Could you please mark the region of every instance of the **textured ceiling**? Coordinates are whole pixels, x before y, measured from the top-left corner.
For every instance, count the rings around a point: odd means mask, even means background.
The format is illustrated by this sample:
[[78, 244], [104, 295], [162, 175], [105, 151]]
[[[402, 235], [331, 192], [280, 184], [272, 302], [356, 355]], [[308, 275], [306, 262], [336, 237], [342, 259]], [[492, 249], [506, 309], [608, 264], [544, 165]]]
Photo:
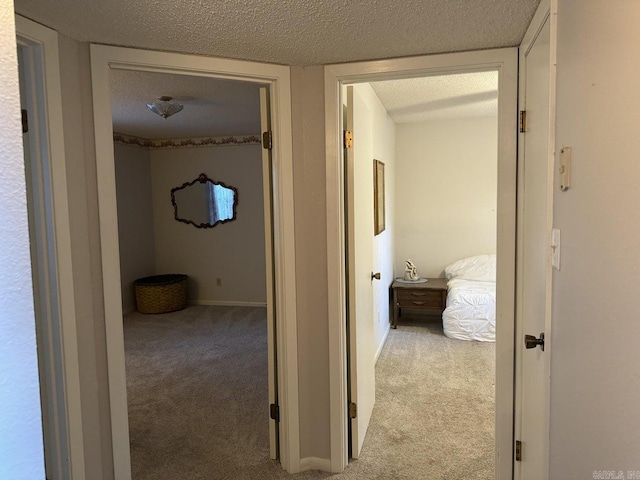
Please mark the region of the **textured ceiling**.
[[[260, 133], [259, 85], [238, 81], [169, 74], [118, 70], [111, 70], [111, 96], [114, 131], [148, 139], [158, 139], [253, 134]], [[172, 96], [175, 101], [184, 105], [184, 109], [173, 116], [165, 119], [147, 109], [146, 104], [163, 95]]]
[[484, 72], [386, 81], [370, 83], [373, 89], [393, 120], [396, 124], [465, 117], [497, 116], [497, 100], [498, 78], [497, 72]]
[[15, 0], [16, 12], [81, 41], [208, 55], [292, 65], [309, 65], [513, 46], [519, 44], [540, 0], [267, 0], [92, 0]]
[[[169, 74], [120, 70], [112, 70], [111, 81], [112, 118], [115, 132], [150, 139], [159, 139], [256, 134], [260, 132], [259, 85], [238, 81]], [[396, 124], [464, 117], [492, 116], [497, 114], [497, 87], [498, 77], [496, 72], [484, 72], [376, 82], [370, 84]], [[184, 105], [184, 109], [172, 117], [165, 119], [149, 111], [145, 105], [161, 95], [173, 96], [174, 100]]]

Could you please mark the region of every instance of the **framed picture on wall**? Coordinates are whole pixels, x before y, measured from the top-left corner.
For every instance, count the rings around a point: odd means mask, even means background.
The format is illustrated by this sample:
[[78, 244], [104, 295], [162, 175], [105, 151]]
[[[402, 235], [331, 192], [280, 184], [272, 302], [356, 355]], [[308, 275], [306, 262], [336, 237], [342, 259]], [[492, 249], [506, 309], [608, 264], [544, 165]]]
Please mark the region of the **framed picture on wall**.
[[385, 230], [385, 181], [384, 168], [385, 164], [383, 162], [374, 159], [374, 236], [379, 234]]

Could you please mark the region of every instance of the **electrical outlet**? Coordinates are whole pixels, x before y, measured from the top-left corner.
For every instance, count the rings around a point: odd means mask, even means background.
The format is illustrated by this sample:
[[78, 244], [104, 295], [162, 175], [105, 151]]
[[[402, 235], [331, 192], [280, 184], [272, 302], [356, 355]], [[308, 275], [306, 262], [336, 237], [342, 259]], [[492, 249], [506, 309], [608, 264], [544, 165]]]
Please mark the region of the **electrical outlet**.
[[217, 279], [216, 277], [216, 286], [221, 286], [222, 284], [222, 279], [218, 277]]

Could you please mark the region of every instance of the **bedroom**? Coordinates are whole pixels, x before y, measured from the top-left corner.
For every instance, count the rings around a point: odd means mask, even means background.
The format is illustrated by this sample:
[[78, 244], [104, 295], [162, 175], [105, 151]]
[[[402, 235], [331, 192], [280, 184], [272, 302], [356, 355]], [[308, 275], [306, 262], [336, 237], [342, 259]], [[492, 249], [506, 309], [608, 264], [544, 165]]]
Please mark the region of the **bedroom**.
[[[358, 421], [352, 420], [351, 427], [356, 436], [351, 452], [354, 457], [369, 457], [368, 445], [384, 444], [384, 430], [378, 427], [387, 424], [395, 413], [397, 434], [416, 440], [408, 447], [412, 458], [424, 458], [422, 450], [428, 448], [427, 457], [443, 468], [443, 455], [447, 447], [460, 448], [459, 440], [448, 435], [440, 444], [426, 441], [430, 433], [440, 438], [461, 428], [470, 435], [478, 433], [477, 452], [469, 451], [456, 460], [460, 464], [475, 457], [493, 475], [493, 386], [495, 371], [494, 343], [451, 339], [443, 335], [441, 311], [402, 308], [397, 330], [389, 329], [394, 310], [389, 308], [390, 288], [395, 278], [403, 276], [407, 259], [412, 259], [421, 277], [437, 279], [445, 286], [445, 267], [464, 258], [496, 252], [497, 152], [497, 74], [482, 73], [387, 81], [353, 85], [352, 99], [347, 100], [345, 124], [349, 124], [349, 102], [353, 101], [354, 171], [346, 174], [353, 179], [353, 193], [348, 197], [353, 224], [350, 228], [350, 270], [351, 292], [359, 292], [350, 297], [352, 334], [356, 328], [357, 345], [352, 338], [350, 350], [358, 365], [351, 369], [358, 391]], [[406, 411], [444, 411], [434, 392], [460, 387], [469, 396], [468, 404], [481, 397], [482, 407], [471, 409], [477, 414], [475, 426], [471, 415], [443, 428], [420, 420]], [[385, 163], [386, 225], [380, 234], [373, 237], [372, 158]], [[466, 375], [483, 364], [482, 379], [447, 378], [442, 370], [446, 362], [454, 362], [454, 371], [460, 371], [450, 351], [459, 351], [458, 359], [476, 359], [459, 374]], [[413, 370], [416, 358], [434, 354], [423, 349], [436, 340], [441, 356], [430, 356], [430, 361], [443, 362], [438, 368]], [[412, 373], [434, 381], [432, 393], [407, 379]], [[358, 372], [375, 369], [377, 386], [366, 382]], [[360, 298], [368, 283], [372, 286], [372, 299]], [[369, 267], [371, 274], [380, 273], [380, 280], [364, 278]], [[395, 373], [388, 365], [390, 361], [403, 370]], [[393, 455], [374, 446], [377, 455]], [[406, 362], [392, 359], [394, 355], [404, 356]], [[342, 98], [350, 97], [346, 87]], [[366, 426], [370, 417], [371, 423], [368, 433]], [[431, 279], [431, 286], [440, 283]]]
[[[122, 298], [126, 361], [128, 414], [132, 473], [135, 480], [182, 475], [197, 478], [205, 472], [223, 475], [226, 468], [252, 458], [242, 470], [249, 476], [261, 464], [279, 470], [279, 464], [270, 461], [270, 437], [268, 411], [267, 269], [265, 249], [265, 212], [260, 114], [260, 85], [245, 82], [140, 71], [114, 70], [111, 74], [111, 85]], [[200, 202], [189, 212], [191, 198], [180, 195], [203, 185], [212, 186], [216, 197], [207, 189], [207, 200], [220, 197], [218, 187], [233, 192], [232, 216], [219, 224], [209, 216], [212, 203]], [[163, 95], [175, 96], [168, 102], [184, 106], [182, 110], [164, 119], [145, 106]], [[185, 287], [158, 285], [159, 275], [187, 274], [186, 308], [182, 309]], [[183, 185], [193, 182], [203, 174], [215, 184], [197, 182], [182, 190]], [[199, 217], [207, 206], [207, 219]], [[151, 286], [141, 280], [150, 277]]]

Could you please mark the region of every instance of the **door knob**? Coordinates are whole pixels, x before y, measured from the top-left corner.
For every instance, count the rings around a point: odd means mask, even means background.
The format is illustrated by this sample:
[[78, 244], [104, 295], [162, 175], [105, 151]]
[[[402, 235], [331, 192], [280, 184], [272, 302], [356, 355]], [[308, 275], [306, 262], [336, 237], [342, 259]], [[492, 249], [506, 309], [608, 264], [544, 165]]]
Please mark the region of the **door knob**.
[[541, 333], [539, 338], [534, 337], [536, 336], [530, 335], [525, 335], [524, 340], [526, 349], [530, 349], [535, 348], [538, 346], [542, 347], [541, 348], [543, 352], [544, 350], [544, 343], [545, 345], [544, 337], [544, 333]]
[[372, 271], [371, 276], [371, 280], [373, 281], [374, 279], [379, 280], [381, 279], [381, 275], [380, 272], [375, 273], [375, 275]]

